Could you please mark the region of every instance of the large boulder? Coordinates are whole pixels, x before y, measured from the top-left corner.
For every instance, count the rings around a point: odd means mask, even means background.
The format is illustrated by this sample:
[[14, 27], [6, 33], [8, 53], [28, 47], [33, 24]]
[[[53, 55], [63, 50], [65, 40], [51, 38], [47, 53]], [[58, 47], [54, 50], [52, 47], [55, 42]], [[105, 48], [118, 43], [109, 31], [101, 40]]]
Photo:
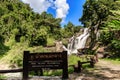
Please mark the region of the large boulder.
[[55, 51], [58, 52], [62, 52], [63, 50], [63, 45], [62, 41], [58, 41], [56, 42]]

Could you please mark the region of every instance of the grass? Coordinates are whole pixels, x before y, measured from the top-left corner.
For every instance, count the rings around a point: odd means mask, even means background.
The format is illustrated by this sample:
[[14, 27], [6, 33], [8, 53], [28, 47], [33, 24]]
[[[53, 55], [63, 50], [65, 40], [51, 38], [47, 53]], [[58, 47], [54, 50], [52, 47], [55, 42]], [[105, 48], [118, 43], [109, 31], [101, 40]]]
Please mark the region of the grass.
[[5, 76], [1, 75], [0, 76], [0, 80], [5, 80], [7, 78]]
[[[47, 70], [49, 71], [45, 71], [44, 74], [46, 76], [58, 76], [62, 75], [62, 70]], [[73, 67], [69, 67], [68, 70], [68, 74], [73, 73], [74, 70]]]
[[120, 59], [118, 58], [114, 59], [106, 58], [101, 60], [104, 60], [109, 61], [114, 64], [120, 64]]
[[26, 43], [16, 43], [15, 45], [11, 46], [10, 50], [6, 51], [6, 53], [3, 53], [5, 54], [1, 56], [0, 61], [1, 62], [3, 63], [12, 65], [17, 64], [17, 66], [22, 67], [23, 56], [23, 52], [25, 51], [36, 52], [46, 52], [49, 50], [45, 50], [42, 46], [34, 47], [28, 47], [28, 44]]
[[48, 36], [47, 41], [47, 46], [54, 46], [55, 45], [54, 42], [55, 41], [54, 38], [49, 38]]
[[88, 60], [84, 57], [86, 56], [83, 56], [79, 57], [75, 55], [71, 55], [69, 56], [68, 57], [68, 65], [72, 65], [77, 64], [78, 60], [79, 61], [83, 62], [86, 61]]
[[18, 66], [22, 66], [23, 52], [23, 51], [27, 49], [27, 46], [26, 46], [22, 44], [17, 44], [13, 46], [12, 46], [10, 50], [7, 52], [5, 54], [1, 59], [0, 61], [6, 64], [17, 64]]

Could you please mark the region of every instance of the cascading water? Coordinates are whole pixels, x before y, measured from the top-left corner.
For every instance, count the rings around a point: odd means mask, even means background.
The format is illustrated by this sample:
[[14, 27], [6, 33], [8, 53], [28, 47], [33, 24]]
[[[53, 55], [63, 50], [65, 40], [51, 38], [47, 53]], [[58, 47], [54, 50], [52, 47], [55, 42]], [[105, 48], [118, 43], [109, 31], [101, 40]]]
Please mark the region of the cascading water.
[[78, 53], [78, 49], [86, 48], [85, 47], [85, 46], [87, 39], [88, 38], [90, 34], [89, 33], [89, 29], [88, 28], [84, 28], [84, 30], [83, 34], [79, 35], [81, 36], [75, 37], [74, 35], [71, 39], [70, 37], [68, 47], [67, 49], [64, 45], [63, 48], [63, 49], [68, 51], [68, 54], [74, 53]]

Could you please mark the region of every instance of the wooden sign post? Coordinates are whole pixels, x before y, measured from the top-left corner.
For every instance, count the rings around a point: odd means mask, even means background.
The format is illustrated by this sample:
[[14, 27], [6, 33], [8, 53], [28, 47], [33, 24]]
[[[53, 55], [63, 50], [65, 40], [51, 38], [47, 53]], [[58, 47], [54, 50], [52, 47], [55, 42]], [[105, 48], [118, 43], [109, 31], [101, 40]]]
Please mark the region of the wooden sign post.
[[31, 53], [28, 51], [24, 51], [23, 66], [23, 80], [27, 80], [29, 76], [29, 71], [40, 71], [45, 68], [52, 69], [62, 69], [63, 71], [62, 78], [64, 79], [68, 78], [68, 66], [67, 55], [67, 51], [60, 52], [56, 52], [42, 53]]

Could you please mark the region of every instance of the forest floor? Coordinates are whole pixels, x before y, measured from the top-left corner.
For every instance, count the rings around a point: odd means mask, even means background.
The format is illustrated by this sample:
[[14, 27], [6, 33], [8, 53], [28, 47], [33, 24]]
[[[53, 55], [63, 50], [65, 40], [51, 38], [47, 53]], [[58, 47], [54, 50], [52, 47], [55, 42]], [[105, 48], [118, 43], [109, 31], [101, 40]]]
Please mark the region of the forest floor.
[[[99, 62], [95, 64], [95, 68], [91, 68], [86, 70], [87, 69], [83, 69], [81, 73], [77, 73], [69, 74], [69, 79], [66, 80], [120, 80], [120, 64], [115, 64], [107, 60], [99, 60]], [[59, 77], [46, 77], [48, 78], [44, 77], [37, 77], [36, 79], [36, 77], [29, 80], [35, 80], [33, 79], [38, 80], [61, 80], [61, 78]], [[0, 69], [3, 69], [3, 65], [0, 65]], [[21, 80], [20, 78], [18, 79], [16, 77], [16, 80]], [[10, 80], [15, 80], [13, 78], [11, 79], [7, 79]]]

